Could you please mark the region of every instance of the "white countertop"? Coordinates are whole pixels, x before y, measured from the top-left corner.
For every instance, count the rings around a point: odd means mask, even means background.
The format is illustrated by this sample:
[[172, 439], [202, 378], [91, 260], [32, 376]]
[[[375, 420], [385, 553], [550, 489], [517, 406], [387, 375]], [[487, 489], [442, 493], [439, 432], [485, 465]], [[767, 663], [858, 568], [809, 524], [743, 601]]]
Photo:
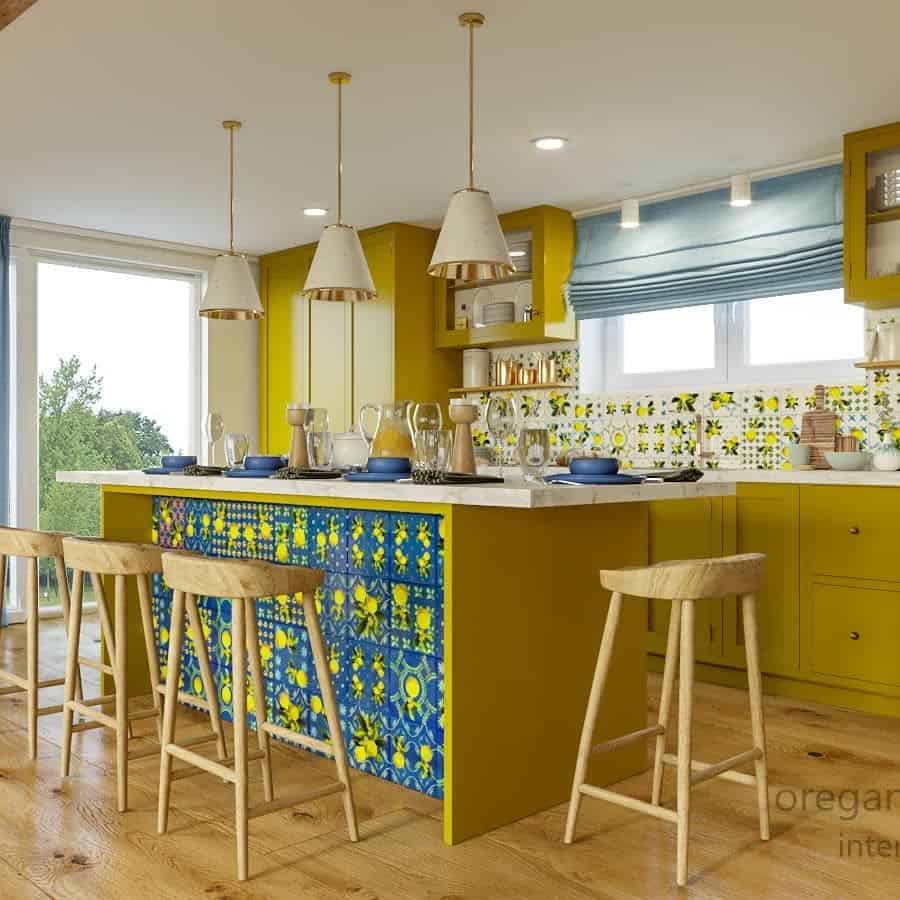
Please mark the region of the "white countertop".
[[515, 508], [545, 508], [732, 495], [735, 491], [734, 481], [706, 479], [696, 483], [675, 483], [588, 487], [566, 485], [530, 486], [517, 474], [507, 474], [505, 483], [464, 486], [434, 486], [394, 483], [352, 483], [342, 479], [324, 480], [295, 480], [157, 475], [147, 475], [139, 471], [59, 471], [56, 481], [121, 487], [152, 488], [162, 494], [174, 489], [241, 494], [267, 494], [275, 496], [300, 496], [330, 498], [345, 500], [366, 500]]

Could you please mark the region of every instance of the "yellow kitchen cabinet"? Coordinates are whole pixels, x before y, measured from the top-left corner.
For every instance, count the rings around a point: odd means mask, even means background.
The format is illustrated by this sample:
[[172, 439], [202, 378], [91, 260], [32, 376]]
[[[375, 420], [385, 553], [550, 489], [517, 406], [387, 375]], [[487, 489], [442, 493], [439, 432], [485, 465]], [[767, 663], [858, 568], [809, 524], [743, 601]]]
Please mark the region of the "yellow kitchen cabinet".
[[283, 422], [287, 402], [307, 402], [328, 408], [333, 431], [342, 431], [356, 421], [360, 405], [401, 400], [444, 400], [449, 389], [459, 382], [461, 363], [459, 353], [435, 353], [433, 345], [436, 288], [442, 283], [426, 274], [437, 232], [404, 224], [394, 223], [359, 232], [378, 295], [375, 300], [356, 304], [332, 303], [305, 300], [301, 293], [316, 245], [312, 244], [264, 256], [260, 259], [262, 300], [266, 313], [260, 332], [260, 447], [266, 452], [287, 452], [291, 429]]
[[[725, 549], [727, 553], [764, 553], [767, 557], [766, 583], [757, 596], [757, 611], [760, 645], [761, 667], [764, 673], [796, 677], [800, 672], [799, 559], [799, 487], [795, 485], [761, 484], [738, 484], [736, 497], [726, 500]], [[725, 627], [724, 654], [726, 662], [742, 669], [746, 664], [741, 608], [735, 597], [728, 597], [725, 603]]]
[[[525, 249], [525, 259], [530, 259], [530, 270], [501, 280], [476, 282], [439, 282], [434, 342], [440, 348], [486, 347], [570, 340], [577, 338], [577, 327], [573, 312], [566, 302], [564, 288], [570, 275], [575, 245], [575, 229], [572, 214], [566, 210], [544, 205], [499, 215], [499, 221], [511, 249], [518, 244]], [[465, 295], [471, 321], [473, 303], [482, 303], [481, 297], [486, 296], [488, 301], [514, 299], [517, 303], [517, 322], [478, 327], [455, 328], [457, 308]], [[536, 315], [529, 321], [520, 321], [523, 293], [528, 291]]]
[[[674, 502], [661, 501], [649, 503], [649, 558], [651, 563], [669, 560], [723, 556], [723, 498], [699, 498]], [[696, 612], [696, 658], [701, 661], [721, 662], [723, 650], [723, 602], [721, 598], [711, 598], [698, 602]], [[667, 601], [649, 600], [648, 605], [647, 647], [651, 653], [664, 655], [671, 604]]]
[[844, 264], [845, 298], [848, 302], [859, 303], [874, 309], [896, 307], [900, 289], [900, 206], [884, 209], [876, 189], [876, 177], [885, 172], [900, 168], [900, 123], [895, 123], [844, 135]]

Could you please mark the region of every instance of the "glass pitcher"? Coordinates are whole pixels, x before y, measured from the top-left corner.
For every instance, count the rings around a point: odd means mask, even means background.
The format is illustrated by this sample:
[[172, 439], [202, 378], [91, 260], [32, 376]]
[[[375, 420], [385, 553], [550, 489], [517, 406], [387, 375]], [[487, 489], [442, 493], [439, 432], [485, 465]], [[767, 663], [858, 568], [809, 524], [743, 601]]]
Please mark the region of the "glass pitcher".
[[[376, 404], [366, 404], [360, 408], [359, 422], [365, 438], [369, 444], [370, 457], [404, 457], [412, 459], [414, 455], [410, 417], [410, 403], [405, 400], [396, 403]], [[366, 415], [376, 415], [375, 428], [370, 431], [366, 425]]]

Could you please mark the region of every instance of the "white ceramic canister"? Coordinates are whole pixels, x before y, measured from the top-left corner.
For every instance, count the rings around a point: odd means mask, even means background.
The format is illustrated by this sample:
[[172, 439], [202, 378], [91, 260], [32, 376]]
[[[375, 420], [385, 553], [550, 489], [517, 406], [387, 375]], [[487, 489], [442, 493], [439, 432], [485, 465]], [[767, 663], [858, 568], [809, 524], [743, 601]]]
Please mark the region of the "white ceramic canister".
[[875, 448], [872, 454], [872, 465], [874, 469], [881, 471], [895, 471], [900, 470], [900, 451], [891, 443], [886, 443]]
[[875, 329], [874, 360], [894, 361], [900, 358], [900, 324], [891, 320], [885, 320], [877, 324]]
[[490, 350], [474, 348], [463, 350], [463, 387], [482, 387], [490, 384]]

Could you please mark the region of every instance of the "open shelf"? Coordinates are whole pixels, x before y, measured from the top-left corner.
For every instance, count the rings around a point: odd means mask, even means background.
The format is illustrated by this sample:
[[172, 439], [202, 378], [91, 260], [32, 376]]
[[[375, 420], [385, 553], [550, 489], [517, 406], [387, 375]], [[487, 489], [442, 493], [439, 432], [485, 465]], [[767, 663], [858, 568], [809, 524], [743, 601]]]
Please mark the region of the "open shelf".
[[873, 361], [869, 361], [859, 362], [855, 364], [855, 368], [868, 369], [900, 369], [900, 360], [877, 360]]
[[571, 390], [575, 388], [571, 385], [560, 383], [535, 383], [537, 384], [493, 385], [478, 386], [463, 388], [454, 388], [449, 390], [450, 395], [455, 395], [475, 393], [496, 393], [512, 391], [524, 391], [529, 390], [533, 391], [561, 389]]
[[900, 207], [896, 208], [874, 213], [868, 213], [866, 217], [866, 222], [870, 225], [879, 224], [892, 221], [900, 220]]

